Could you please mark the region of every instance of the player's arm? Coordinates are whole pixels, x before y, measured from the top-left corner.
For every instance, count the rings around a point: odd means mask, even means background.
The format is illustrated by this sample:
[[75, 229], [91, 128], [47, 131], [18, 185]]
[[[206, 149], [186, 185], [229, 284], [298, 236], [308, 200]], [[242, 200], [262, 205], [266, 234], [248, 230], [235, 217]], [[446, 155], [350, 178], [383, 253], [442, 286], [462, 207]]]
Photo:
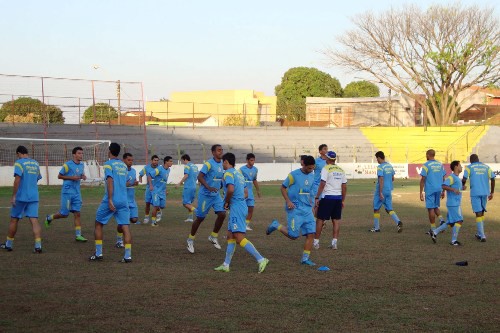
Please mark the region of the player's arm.
[[260, 188], [258, 182], [256, 178], [254, 181], [253, 179], [253, 185], [255, 186], [257, 193], [257, 194], [260, 199], [261, 195]]
[[82, 179], [82, 177], [77, 175], [71, 176], [67, 176], [66, 174], [68, 173], [69, 169], [69, 168], [65, 162], [62, 167], [58, 175], [58, 179], [65, 180], [78, 180]]
[[321, 181], [316, 194], [315, 197], [315, 205], [318, 206], [319, 206], [319, 200], [326, 184], [326, 181], [322, 180]]
[[294, 209], [295, 207], [295, 205], [291, 202], [289, 198], [287, 189], [286, 187], [282, 185], [281, 187], [281, 191], [282, 195], [286, 202], [288, 208], [290, 209]]
[[234, 185], [232, 184], [227, 184], [226, 188], [226, 192], [224, 206], [225, 209], [229, 209], [230, 201], [234, 193]]
[[148, 174], [147, 177], [147, 183], [149, 187], [150, 191], [153, 191], [152, 177]]
[[421, 176], [420, 183], [420, 200], [423, 201], [424, 201], [424, 197], [423, 193], [425, 184], [426, 177], [425, 176]]
[[466, 186], [467, 178], [464, 176], [462, 179], [462, 190], [466, 190], [467, 187]]
[[384, 177], [382, 176], [380, 176], [378, 177], [379, 181], [379, 197], [382, 201], [384, 198], [383, 193], [384, 181]]
[[443, 190], [454, 192], [455, 194], [459, 194], [461, 190], [453, 188], [452, 187], [445, 184], [443, 184], [442, 187]]
[[113, 178], [109, 176], [106, 178], [106, 182], [108, 197], [108, 204], [109, 208], [111, 211], [115, 211], [116, 209], [113, 203], [112, 199], [114, 191]]
[[346, 198], [347, 190], [347, 183], [343, 183], [341, 186], [342, 200], [342, 207], [344, 207], [344, 203]]
[[177, 188], [185, 182], [189, 175], [188, 174], [184, 174], [183, 178], [181, 179], [179, 183], [175, 186]]
[[19, 187], [21, 179], [22, 178], [18, 175], [15, 175], [14, 179], [13, 188], [13, 194], [11, 200], [11, 204], [14, 205], [15, 205], [16, 197]]
[[492, 200], [493, 198], [493, 196], [495, 188], [495, 178], [491, 178], [490, 182], [491, 184], [491, 189], [489, 197], [488, 195], [488, 200]]
[[211, 192], [218, 192], [218, 189], [214, 188], [209, 186], [205, 178], [206, 175], [202, 172], [201, 171], [198, 175], [197, 179], [199, 183], [203, 186], [208, 190]]

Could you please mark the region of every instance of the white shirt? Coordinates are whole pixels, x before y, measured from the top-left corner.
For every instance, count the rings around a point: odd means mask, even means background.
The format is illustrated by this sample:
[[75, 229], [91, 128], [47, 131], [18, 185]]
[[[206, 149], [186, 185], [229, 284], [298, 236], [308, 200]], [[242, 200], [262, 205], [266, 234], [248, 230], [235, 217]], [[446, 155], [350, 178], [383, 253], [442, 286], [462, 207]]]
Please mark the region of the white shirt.
[[337, 196], [342, 195], [342, 184], [347, 184], [347, 179], [344, 170], [337, 165], [333, 164], [334, 165], [326, 165], [321, 171], [321, 180], [326, 182], [322, 195], [322, 197], [329, 195], [333, 195]]

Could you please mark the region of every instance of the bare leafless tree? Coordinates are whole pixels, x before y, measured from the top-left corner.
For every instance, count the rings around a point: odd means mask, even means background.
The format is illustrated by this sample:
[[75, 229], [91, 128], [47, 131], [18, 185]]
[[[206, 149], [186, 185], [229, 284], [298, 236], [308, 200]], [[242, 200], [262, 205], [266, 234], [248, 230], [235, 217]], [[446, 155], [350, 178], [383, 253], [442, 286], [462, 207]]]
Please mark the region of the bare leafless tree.
[[444, 5], [434, 5], [426, 9], [422, 9], [415, 5], [407, 5], [397, 9], [393, 8], [380, 14], [366, 12], [351, 19], [356, 27], [337, 38], [341, 46], [325, 49], [323, 53], [331, 65], [343, 67], [354, 73], [366, 72], [392, 90], [416, 99], [422, 105], [430, 104], [433, 112], [426, 112], [430, 126], [448, 124], [456, 117], [460, 107], [457, 103], [458, 94], [475, 85], [486, 86], [500, 83], [500, 38], [499, 19], [493, 8], [480, 7], [475, 5], [465, 7], [459, 3]]

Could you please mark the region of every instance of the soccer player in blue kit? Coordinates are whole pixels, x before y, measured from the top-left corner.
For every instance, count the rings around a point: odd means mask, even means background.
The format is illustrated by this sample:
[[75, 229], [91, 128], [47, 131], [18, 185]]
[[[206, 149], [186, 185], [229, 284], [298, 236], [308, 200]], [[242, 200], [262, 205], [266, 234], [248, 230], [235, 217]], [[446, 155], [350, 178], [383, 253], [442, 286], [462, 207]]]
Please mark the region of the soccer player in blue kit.
[[[132, 153], [125, 153], [122, 158], [123, 161], [127, 167], [128, 172], [126, 185], [127, 189], [127, 195], [129, 211], [129, 218], [130, 222], [135, 224], [138, 220], [138, 207], [135, 198], [135, 188], [138, 184], [136, 176], [136, 170], [132, 167], [134, 160]], [[123, 229], [121, 225], [117, 225], [117, 235], [115, 247], [118, 248], [124, 248], [123, 237]]]
[[385, 161], [385, 154], [381, 151], [377, 151], [375, 156], [379, 164], [377, 167], [377, 178], [376, 189], [374, 193], [373, 205], [374, 209], [374, 227], [368, 231], [373, 232], [380, 232], [380, 227], [379, 223], [380, 215], [380, 208], [384, 205], [386, 211], [397, 225], [397, 232], [401, 233], [403, 229], [403, 225], [396, 213], [392, 207], [392, 192], [395, 172], [391, 164]]
[[159, 218], [158, 220], [157, 215], [161, 209], [165, 208], [166, 203], [167, 189], [168, 178], [170, 173], [170, 168], [173, 163], [172, 156], [166, 156], [163, 160], [163, 166], [159, 166], [151, 171], [148, 175], [148, 182], [149, 186], [152, 196], [152, 203], [153, 207], [152, 216], [152, 221], [151, 225], [154, 227], [158, 226]]
[[465, 186], [467, 179], [470, 179], [470, 194], [472, 209], [476, 216], [476, 222], [477, 232], [475, 235], [476, 239], [482, 242], [486, 242], [486, 236], [484, 232], [484, 214], [486, 211], [487, 201], [492, 200], [494, 195], [495, 185], [495, 175], [490, 167], [480, 162], [477, 154], [472, 154], [470, 157], [470, 163], [465, 169], [462, 181], [463, 188], [465, 191], [466, 186]]
[[204, 163], [198, 175], [198, 181], [200, 185], [198, 196], [198, 206], [196, 210], [196, 219], [193, 223], [187, 241], [187, 248], [190, 253], [194, 253], [194, 242], [196, 233], [200, 225], [204, 220], [210, 209], [212, 208], [217, 216], [212, 233], [208, 238], [209, 242], [217, 249], [222, 249], [217, 238], [225, 218], [226, 214], [220, 191], [222, 183], [223, 171], [222, 161], [223, 149], [221, 145], [216, 144], [211, 147], [213, 157]]
[[[441, 225], [445, 223], [440, 211], [440, 201], [444, 196], [445, 191], [442, 188], [442, 184], [446, 174], [442, 164], [439, 161], [435, 160], [435, 150], [431, 149], [426, 152], [426, 157], [427, 161], [423, 164], [421, 172], [420, 189], [420, 200], [424, 202], [424, 189], [425, 191], [425, 204], [428, 211], [428, 216], [431, 227], [430, 229], [432, 230], [436, 229], [435, 220], [437, 216]], [[430, 234], [429, 230], [428, 234]]]
[[185, 222], [193, 222], [193, 216], [196, 209], [193, 204], [195, 198], [196, 192], [196, 182], [198, 174], [198, 167], [192, 163], [189, 154], [185, 154], [181, 156], [181, 163], [185, 164], [184, 169], [184, 175], [180, 182], [176, 185], [176, 189], [177, 188], [184, 183], [184, 186], [182, 196], [182, 203], [184, 207], [188, 210], [189, 214]]
[[250, 225], [253, 214], [255, 203], [255, 199], [253, 191], [253, 187], [255, 186], [259, 199], [261, 196], [260, 190], [257, 179], [258, 172], [258, 168], [254, 166], [255, 162], [255, 155], [252, 153], [248, 153], [246, 157], [247, 164], [241, 167], [240, 171], [243, 175], [247, 184], [248, 196], [246, 199], [246, 203], [248, 208], [248, 214], [246, 218], [246, 231], [252, 231]]
[[315, 201], [315, 196], [321, 182], [321, 173], [322, 169], [326, 166], [327, 162], [326, 163], [327, 157], [328, 147], [326, 144], [322, 144], [318, 147], [318, 151], [320, 155], [320, 156], [315, 159], [314, 182], [313, 187], [311, 190], [311, 200], [313, 204], [314, 213], [315, 217], [317, 212], [317, 207], [314, 205]]
[[125, 248], [124, 255], [120, 262], [124, 263], [128, 263], [132, 262], [131, 250], [132, 244], [132, 238], [129, 226], [130, 220], [127, 193], [127, 180], [128, 168], [123, 161], [118, 158], [121, 148], [119, 144], [114, 142], [110, 144], [108, 154], [109, 160], [104, 163], [105, 193], [96, 213], [95, 226], [95, 251], [93, 255], [89, 257], [89, 261], [101, 261], [103, 258], [103, 226], [107, 224], [111, 217], [114, 217], [116, 222], [122, 228]]
[[49, 228], [52, 221], [56, 219], [67, 218], [70, 212], [74, 214], [75, 240], [79, 242], [87, 242], [86, 238], [82, 236], [81, 229], [81, 213], [82, 199], [80, 185], [81, 180], [86, 180], [83, 161], [83, 149], [80, 147], [75, 147], [72, 151], [73, 159], [64, 163], [58, 175], [58, 179], [62, 179], [63, 183], [61, 193], [61, 203], [59, 213], [51, 214], [46, 216], [45, 224], [46, 228]]
[[310, 260], [310, 256], [316, 229], [316, 222], [313, 214], [310, 196], [314, 181], [315, 158], [311, 156], [304, 156], [302, 160], [304, 165], [302, 167], [291, 172], [283, 182], [281, 188], [282, 195], [285, 200], [285, 210], [287, 214], [287, 226], [281, 225], [277, 220], [273, 220], [267, 229], [266, 234], [269, 235], [276, 230], [280, 231], [283, 235], [293, 240], [297, 239], [301, 234], [306, 237], [303, 254], [301, 260], [302, 265], [314, 266], [316, 264]]
[[250, 241], [246, 237], [246, 218], [248, 211], [247, 205], [245, 201], [245, 179], [241, 172], [235, 169], [235, 155], [231, 153], [227, 153], [222, 156], [223, 163], [223, 167], [225, 171], [223, 178], [223, 186], [225, 191], [224, 208], [229, 210], [229, 216], [227, 236], [227, 246], [225, 259], [223, 264], [213, 270], [224, 272], [229, 272], [231, 260], [236, 248], [236, 244], [238, 244], [254, 257], [258, 263], [258, 273], [262, 273], [265, 269], [269, 261], [261, 255]]
[[436, 236], [441, 232], [445, 230], [448, 226], [452, 227], [452, 234], [451, 245], [457, 246], [462, 245], [457, 240], [459, 232], [463, 222], [463, 218], [462, 214], [461, 205], [462, 194], [460, 190], [462, 187], [461, 181], [458, 175], [463, 171], [459, 161], [454, 161], [449, 165], [452, 172], [445, 180], [442, 186], [443, 190], [447, 191], [447, 201], [446, 205], [448, 210], [446, 223], [441, 225], [437, 228], [429, 231], [432, 241], [436, 244]]
[[[142, 179], [145, 175], [147, 179], [147, 177], [151, 172], [153, 170], [158, 167], [159, 162], [159, 158], [156, 154], [151, 157], [151, 162], [150, 164], [145, 166], [139, 173], [139, 182], [142, 183]], [[152, 195], [150, 189], [150, 183], [146, 182], [145, 199], [144, 197], [145, 205], [145, 216], [143, 221], [144, 225], [149, 223], [149, 219], [150, 209], [152, 201]]]
[[34, 253], [42, 253], [41, 228], [38, 219], [39, 195], [37, 183], [42, 177], [40, 173], [40, 168], [38, 162], [28, 157], [28, 149], [23, 146], [18, 146], [16, 150], [16, 154], [18, 158], [15, 162], [14, 167], [14, 173], [13, 194], [10, 201], [11, 205], [10, 216], [11, 216], [6, 243], [0, 244], [0, 248], [9, 251], [13, 251], [13, 246], [14, 238], [17, 232], [18, 222], [24, 216], [28, 217], [32, 225], [32, 229], [35, 240]]

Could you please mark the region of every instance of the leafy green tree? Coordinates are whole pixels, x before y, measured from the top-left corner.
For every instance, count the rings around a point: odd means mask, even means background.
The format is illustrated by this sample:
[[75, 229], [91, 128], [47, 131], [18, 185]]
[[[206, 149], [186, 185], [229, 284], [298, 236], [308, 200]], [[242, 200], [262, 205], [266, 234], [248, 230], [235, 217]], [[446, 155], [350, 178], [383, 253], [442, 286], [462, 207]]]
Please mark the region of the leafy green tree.
[[343, 97], [380, 97], [380, 92], [378, 86], [373, 83], [364, 80], [362, 81], [355, 81], [351, 82], [344, 87], [344, 92]]
[[328, 74], [321, 71], [315, 68], [301, 67], [296, 67], [288, 70], [284, 75], [280, 84], [275, 87], [275, 93], [277, 97], [277, 116], [291, 120], [305, 120], [305, 97], [342, 97], [342, 89], [339, 81]]
[[[380, 81], [394, 92], [411, 97], [424, 106], [428, 100], [434, 112], [426, 112], [428, 125], [445, 125], [456, 119], [461, 103], [474, 93], [468, 89], [473, 86], [483, 86], [498, 85], [500, 81], [500, 19], [493, 7], [475, 5], [464, 6], [459, 2], [446, 4], [434, 4], [425, 9], [418, 5], [405, 5], [400, 8], [392, 8], [380, 13], [370, 12], [360, 13], [353, 18], [353, 28], [342, 32], [334, 46], [324, 51], [325, 56], [330, 59], [331, 64], [355, 73], [370, 73], [375, 81]], [[438, 100], [439, 96], [451, 96], [451, 99], [445, 98]]]
[[[116, 109], [107, 103], [95, 103], [96, 122], [101, 123], [105, 123], [110, 121], [110, 120], [118, 118], [118, 113]], [[84, 112], [83, 115], [83, 123], [90, 123], [94, 121], [94, 108], [91, 104]]]
[[15, 100], [4, 103], [0, 109], [0, 121], [28, 122], [31, 123], [44, 123], [46, 120], [49, 123], [54, 123], [63, 124], [65, 119], [62, 110], [56, 106], [44, 104], [40, 100], [29, 97], [20, 97]]

